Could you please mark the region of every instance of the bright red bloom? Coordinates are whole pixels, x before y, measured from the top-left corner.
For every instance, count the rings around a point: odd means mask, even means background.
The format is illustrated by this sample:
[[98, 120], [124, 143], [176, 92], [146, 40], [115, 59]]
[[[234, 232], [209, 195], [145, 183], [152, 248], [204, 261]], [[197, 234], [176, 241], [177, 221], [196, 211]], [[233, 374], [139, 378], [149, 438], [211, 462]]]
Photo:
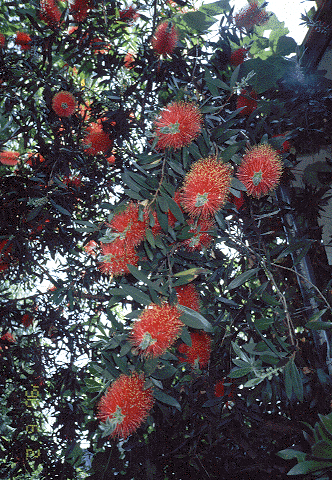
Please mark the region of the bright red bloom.
[[105, 159], [107, 160], [110, 165], [111, 163], [111, 165], [115, 163], [116, 159], [117, 158], [113, 155], [110, 156]]
[[30, 43], [32, 40], [32, 38], [28, 34], [21, 32], [17, 32], [15, 41], [16, 45], [20, 45], [22, 50], [29, 50], [31, 47]]
[[249, 51], [245, 48], [239, 48], [235, 50], [231, 53], [230, 62], [230, 64], [233, 66], [237, 66], [243, 63], [247, 55], [247, 51]]
[[58, 27], [60, 25], [61, 11], [60, 11], [58, 6], [54, 0], [40, 0], [40, 18], [52, 28], [54, 27]]
[[157, 148], [163, 149], [170, 147], [177, 149], [190, 144], [197, 136], [201, 130], [202, 116], [199, 109], [195, 104], [188, 102], [172, 102], [162, 109], [154, 123], [155, 133], [158, 138]]
[[108, 43], [100, 38], [96, 37], [95, 37], [91, 40], [90, 45], [93, 50], [93, 53], [96, 54], [107, 54], [110, 49], [112, 48], [111, 44]]
[[140, 15], [137, 13], [137, 9], [132, 5], [121, 11], [119, 12], [120, 18], [121, 20], [129, 24], [133, 23]]
[[116, 240], [110, 243], [102, 243], [100, 244], [102, 255], [100, 262], [99, 268], [101, 272], [105, 274], [117, 276], [124, 275], [130, 273], [128, 268], [128, 264], [137, 266], [138, 261], [138, 257], [135, 251], [134, 247], [132, 247], [125, 245], [124, 241], [120, 239], [116, 239]]
[[87, 129], [87, 134], [82, 141], [83, 143], [85, 152], [90, 155], [96, 155], [101, 152], [101, 153], [105, 153], [113, 146], [113, 141], [106, 132], [104, 132], [102, 125], [97, 123], [92, 123]]
[[39, 165], [37, 164], [44, 162], [45, 160], [45, 159], [42, 155], [38, 153], [34, 153], [30, 152], [28, 155], [28, 159], [26, 162], [27, 165], [33, 166], [35, 164]]
[[171, 54], [174, 50], [177, 44], [179, 37], [178, 33], [174, 25], [171, 21], [165, 21], [161, 23], [156, 29], [153, 37], [151, 41], [152, 46], [155, 52], [161, 55], [167, 55]]
[[135, 61], [134, 55], [133, 54], [128, 52], [125, 56], [124, 59], [124, 64], [125, 68], [130, 69], [131, 69], [135, 66], [133, 65], [132, 65]]
[[[291, 147], [291, 143], [287, 140], [285, 140], [282, 144], [280, 149], [277, 149], [277, 152], [280, 153], [284, 153], [289, 152]], [[271, 138], [282, 138], [286, 136], [283, 134], [277, 134], [279, 135], [275, 135]]]
[[270, 145], [256, 145], [247, 151], [240, 166], [239, 167], [237, 175], [238, 179], [246, 186], [248, 195], [251, 195], [258, 198], [268, 194], [275, 189], [279, 183], [282, 173], [282, 163], [278, 154]]
[[189, 232], [193, 236], [182, 242], [186, 249], [190, 251], [201, 250], [209, 246], [212, 242], [214, 237], [209, 233], [215, 228], [215, 224], [214, 220], [210, 219], [199, 218], [197, 222], [193, 219], [188, 221], [188, 224], [191, 225]]
[[147, 227], [147, 215], [145, 212], [141, 221], [139, 215], [139, 205], [133, 202], [130, 202], [124, 211], [119, 213], [115, 214], [108, 226], [113, 230], [116, 237], [124, 241], [128, 246], [133, 247], [138, 245], [142, 242], [145, 237], [145, 231]]
[[214, 392], [215, 396], [219, 398], [224, 396], [225, 392], [225, 386], [224, 388], [225, 379], [221, 380], [220, 380], [216, 383]]
[[5, 333], [0, 339], [0, 340], [5, 341], [12, 343], [16, 343], [16, 340], [13, 335], [9, 332]]
[[0, 152], [0, 163], [10, 166], [15, 166], [18, 162], [18, 161], [20, 154], [19, 152], [11, 151], [2, 151], [4, 152]]
[[236, 107], [239, 108], [246, 107], [239, 113], [240, 115], [241, 116], [248, 116], [252, 113], [257, 109], [257, 94], [253, 89], [249, 94], [246, 90], [242, 90], [240, 95], [238, 96], [237, 103]]
[[168, 348], [173, 344], [180, 334], [183, 324], [180, 318], [181, 312], [176, 306], [172, 306], [165, 302], [160, 305], [152, 304], [147, 308], [143, 312], [133, 326], [130, 342], [139, 349], [144, 357], [158, 357], [165, 353]]
[[192, 216], [206, 218], [213, 215], [225, 204], [230, 185], [231, 173], [229, 166], [217, 160], [216, 156], [211, 156], [204, 159], [199, 160], [193, 164], [190, 170], [186, 175], [182, 191], [182, 204], [185, 210]]
[[195, 332], [190, 334], [192, 345], [191, 347], [185, 344], [181, 344], [178, 349], [180, 353], [184, 354], [187, 357], [179, 357], [179, 361], [182, 362], [189, 363], [192, 367], [201, 368], [205, 367], [208, 363], [210, 359], [211, 351], [211, 337], [204, 332]]
[[87, 19], [89, 8], [90, 10], [90, 0], [74, 0], [74, 1], [70, 6], [70, 13], [71, 13], [73, 17], [75, 22], [82, 22]]
[[124, 439], [137, 430], [140, 425], [145, 421], [154, 403], [153, 392], [152, 388], [145, 389], [144, 385], [145, 381], [145, 377], [134, 373], [129, 376], [122, 374], [112, 384], [105, 395], [101, 399], [98, 405], [98, 418], [103, 422], [110, 421], [114, 429], [111, 435], [112, 437], [117, 436]]
[[31, 314], [29, 313], [27, 313], [22, 316], [21, 322], [24, 327], [27, 328], [31, 326], [33, 322], [33, 318]]
[[252, 2], [246, 6], [237, 13], [234, 18], [236, 26], [240, 29], [244, 28], [249, 31], [253, 29], [255, 25], [262, 25], [267, 23], [269, 19], [269, 14], [260, 7], [257, 2]]
[[6, 44], [6, 39], [5, 35], [4, 35], [0, 33], [0, 48], [4, 48]]
[[177, 296], [178, 302], [179, 304], [190, 308], [198, 312], [200, 311], [200, 296], [194, 284], [191, 283], [181, 286], [175, 288]]
[[69, 187], [74, 187], [78, 188], [80, 187], [82, 183], [81, 178], [80, 176], [71, 176], [67, 177], [67, 176], [63, 178], [63, 183], [64, 183]]
[[245, 202], [243, 193], [241, 190], [240, 195], [240, 197], [238, 197], [232, 194], [230, 196], [229, 201], [234, 204], [237, 210], [241, 210], [240, 209], [244, 203]]
[[97, 241], [91, 240], [84, 246], [84, 250], [89, 254], [93, 256], [96, 256], [96, 248], [98, 247], [98, 243], [96, 242]]
[[75, 111], [77, 107], [77, 103], [75, 97], [70, 92], [66, 91], [61, 91], [55, 95], [52, 100], [52, 108], [56, 114], [60, 117], [70, 117]]

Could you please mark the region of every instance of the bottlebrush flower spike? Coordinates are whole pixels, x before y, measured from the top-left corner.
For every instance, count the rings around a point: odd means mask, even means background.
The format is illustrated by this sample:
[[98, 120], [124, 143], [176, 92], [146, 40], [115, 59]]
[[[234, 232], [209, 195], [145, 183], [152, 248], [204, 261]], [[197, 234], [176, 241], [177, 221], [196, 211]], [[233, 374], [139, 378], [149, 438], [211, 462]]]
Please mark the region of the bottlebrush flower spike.
[[166, 56], [172, 54], [176, 47], [179, 37], [178, 33], [172, 21], [165, 21], [161, 23], [156, 29], [152, 38], [151, 43], [154, 50], [157, 54]]
[[250, 93], [245, 90], [242, 90], [237, 100], [237, 108], [239, 108], [246, 107], [240, 112], [240, 116], [248, 116], [252, 113], [257, 109], [257, 94], [253, 89]]
[[282, 173], [282, 163], [278, 154], [270, 145], [256, 145], [247, 151], [240, 166], [239, 167], [237, 175], [238, 179], [246, 186], [248, 195], [251, 195], [257, 198], [259, 198], [272, 192], [279, 183]]
[[16, 340], [14, 336], [9, 332], [8, 332], [4, 334], [0, 339], [1, 340], [6, 342], [15, 343], [16, 343]]
[[90, 0], [74, 0], [74, 2], [70, 4], [70, 13], [72, 14], [74, 21], [78, 23], [82, 22], [87, 19], [89, 8], [90, 10]]
[[134, 66], [135, 59], [133, 54], [129, 52], [125, 55], [124, 60], [124, 65], [128, 70], [133, 68]]
[[130, 342], [139, 349], [141, 354], [146, 357], [157, 357], [165, 353], [168, 348], [173, 344], [180, 334], [183, 324], [180, 318], [181, 312], [176, 306], [172, 306], [165, 302], [160, 305], [152, 304], [147, 308], [143, 312], [133, 326]]
[[207, 218], [213, 215], [225, 204], [230, 186], [231, 171], [228, 165], [224, 164], [213, 155], [204, 159], [201, 159], [194, 163], [186, 176], [182, 190], [182, 206], [191, 216], [198, 217]]
[[230, 60], [230, 64], [233, 66], [237, 66], [243, 63], [247, 55], [247, 51], [249, 51], [245, 48], [238, 48], [231, 53]]
[[30, 152], [28, 155], [28, 159], [26, 162], [27, 165], [33, 166], [34, 164], [39, 165], [39, 163], [41, 163], [45, 161], [45, 158], [41, 155], [38, 153], [34, 153]]
[[96, 123], [92, 123], [87, 129], [87, 134], [82, 141], [84, 148], [85, 152], [90, 155], [96, 155], [99, 153], [105, 153], [110, 150], [113, 145], [113, 140], [109, 136], [103, 129], [102, 124]]
[[246, 6], [237, 13], [234, 18], [236, 27], [240, 29], [244, 28], [248, 31], [253, 29], [255, 25], [260, 26], [258, 25], [263, 25], [267, 23], [269, 19], [269, 14], [260, 7], [257, 2], [253, 1]]
[[109, 426], [113, 429], [111, 436], [113, 437], [117, 436], [124, 439], [137, 430], [140, 425], [145, 421], [154, 403], [153, 392], [152, 388], [145, 389], [144, 384], [145, 380], [144, 376], [139, 376], [136, 372], [129, 376], [122, 374], [112, 384], [105, 395], [101, 399], [97, 407], [98, 411], [97, 416], [103, 422], [108, 422]]
[[198, 312], [200, 311], [200, 296], [194, 284], [193, 283], [180, 286], [175, 288], [177, 296], [178, 302], [179, 304], [190, 308]]
[[60, 117], [70, 117], [75, 111], [77, 107], [77, 103], [75, 97], [70, 92], [66, 91], [60, 91], [53, 97], [52, 102], [52, 108], [56, 114]]
[[178, 361], [188, 363], [193, 367], [196, 368], [201, 368], [205, 367], [208, 363], [210, 359], [211, 351], [211, 337], [204, 332], [195, 332], [190, 334], [192, 345], [191, 347], [185, 344], [181, 344], [178, 349], [180, 353], [184, 354], [185, 358], [180, 356]]
[[170, 147], [177, 149], [190, 144], [197, 136], [201, 130], [202, 116], [199, 109], [195, 104], [188, 102], [172, 102], [162, 109], [154, 123], [155, 131], [155, 135], [158, 137], [157, 148], [163, 149]]
[[59, 27], [60, 23], [61, 13], [57, 4], [56, 1], [52, 0], [40, 0], [40, 18], [52, 28]]
[[98, 246], [98, 244], [96, 241], [92, 240], [90, 240], [84, 247], [85, 252], [89, 254], [89, 255], [96, 256], [96, 250]]
[[22, 316], [21, 322], [24, 327], [27, 328], [31, 326], [33, 322], [33, 318], [31, 314], [29, 313], [27, 313]]
[[22, 50], [28, 50], [31, 48], [31, 44], [32, 38], [27, 34], [23, 32], [17, 32], [15, 40], [16, 45], [18, 45], [20, 46]]
[[224, 388], [225, 379], [221, 380], [220, 380], [216, 383], [214, 391], [215, 396], [219, 398], [224, 396], [225, 392], [225, 386]]
[[214, 220], [210, 219], [199, 218], [198, 221], [193, 219], [189, 220], [188, 223], [191, 227], [189, 231], [192, 235], [192, 237], [183, 241], [182, 243], [186, 249], [190, 251], [201, 250], [208, 247], [213, 241], [213, 236], [209, 233], [215, 228], [215, 224]]
[[139, 218], [139, 205], [134, 203], [135, 202], [130, 202], [124, 211], [116, 214], [114, 216], [108, 225], [113, 231], [115, 235], [126, 243], [129, 247], [133, 247], [138, 245], [142, 242], [145, 237], [145, 231], [147, 227], [147, 215], [145, 212], [141, 221]]
[[[287, 140], [285, 140], [282, 144], [280, 149], [277, 149], [277, 153], [285, 153], [289, 152], [291, 147], [291, 143]], [[277, 134], [279, 135], [275, 135], [271, 138], [278, 138], [283, 139], [285, 136], [285, 134]]]
[[121, 11], [119, 13], [120, 19], [128, 24], [131, 24], [140, 16], [138, 12], [137, 14], [137, 9], [132, 5]]
[[14, 166], [18, 163], [19, 155], [20, 157], [20, 153], [15, 151], [2, 151], [4, 152], [0, 152], [0, 162], [5, 165], [12, 166]]
[[138, 262], [138, 257], [133, 247], [126, 246], [123, 240], [118, 239], [110, 243], [102, 243], [100, 244], [102, 256], [100, 257], [100, 261], [99, 268], [101, 272], [108, 275], [112, 275], [117, 276], [124, 275], [130, 273], [128, 268], [128, 264], [136, 266]]
[[6, 39], [5, 35], [4, 35], [0, 33], [0, 48], [4, 48], [6, 45]]

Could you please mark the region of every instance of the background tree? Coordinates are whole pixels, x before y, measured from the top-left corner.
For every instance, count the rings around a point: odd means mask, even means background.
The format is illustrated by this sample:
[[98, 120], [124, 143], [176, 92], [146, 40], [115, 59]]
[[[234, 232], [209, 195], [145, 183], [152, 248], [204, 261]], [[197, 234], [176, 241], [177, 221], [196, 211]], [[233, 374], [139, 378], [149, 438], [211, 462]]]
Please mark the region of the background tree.
[[[309, 77], [299, 62], [301, 51], [282, 24], [259, 2], [252, 2], [235, 14], [226, 0], [198, 7], [182, 1], [135, 4], [78, 0], [70, 3], [45, 0], [38, 2], [7, 2], [2, 7], [0, 44], [1, 48], [1, 262], [1, 473], [4, 478], [108, 478], [115, 475], [130, 479], [151, 478], [253, 478], [266, 474], [283, 479], [292, 465], [303, 473], [329, 471], [331, 381], [329, 376], [330, 274], [316, 221], [328, 187], [317, 190], [309, 180], [305, 192], [291, 187], [292, 173], [297, 163], [297, 152], [311, 152], [329, 141], [331, 90], [316, 76]], [[317, 285], [299, 269], [314, 255], [321, 261]], [[302, 433], [303, 420], [312, 427], [305, 446]], [[303, 442], [295, 451], [286, 447]]]

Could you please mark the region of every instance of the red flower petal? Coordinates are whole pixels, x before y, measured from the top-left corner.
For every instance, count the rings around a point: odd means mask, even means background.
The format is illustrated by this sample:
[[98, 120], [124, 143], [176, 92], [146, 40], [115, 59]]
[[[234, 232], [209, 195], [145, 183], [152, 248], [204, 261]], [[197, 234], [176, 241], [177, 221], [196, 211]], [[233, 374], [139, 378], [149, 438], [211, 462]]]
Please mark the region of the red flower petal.
[[60, 117], [70, 117], [75, 111], [77, 107], [77, 103], [74, 96], [70, 92], [66, 91], [61, 91], [55, 95], [52, 100], [52, 108], [56, 114]]
[[178, 349], [180, 353], [185, 354], [186, 358], [180, 356], [178, 361], [188, 363], [193, 367], [197, 367], [201, 368], [205, 367], [208, 363], [210, 359], [211, 351], [211, 337], [204, 332], [195, 332], [190, 334], [192, 345], [191, 347], [185, 344], [181, 344]]

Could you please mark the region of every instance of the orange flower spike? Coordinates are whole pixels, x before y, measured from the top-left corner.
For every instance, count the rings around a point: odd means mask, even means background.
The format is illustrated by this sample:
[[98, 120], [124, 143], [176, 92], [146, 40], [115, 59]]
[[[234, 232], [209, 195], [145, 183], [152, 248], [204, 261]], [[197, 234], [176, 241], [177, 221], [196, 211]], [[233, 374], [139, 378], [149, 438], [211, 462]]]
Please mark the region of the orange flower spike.
[[105, 153], [110, 150], [113, 145], [113, 140], [109, 136], [103, 129], [102, 124], [98, 123], [92, 123], [87, 129], [87, 134], [82, 141], [85, 153], [92, 155], [96, 155], [99, 153]]
[[189, 346], [185, 344], [181, 344], [178, 349], [180, 353], [184, 354], [187, 358], [179, 357], [179, 361], [184, 363], [188, 363], [194, 368], [201, 368], [205, 367], [208, 363], [210, 359], [211, 351], [211, 337], [204, 332], [195, 332], [190, 334], [192, 345], [193, 346]]
[[157, 148], [164, 149], [168, 147], [178, 149], [188, 145], [195, 139], [201, 130], [202, 120], [202, 116], [198, 107], [193, 103], [179, 101], [181, 102], [172, 102], [162, 109], [154, 123], [156, 137], [158, 137]]
[[0, 152], [0, 162], [1, 164], [11, 166], [15, 166], [18, 162], [18, 161], [20, 154], [19, 152], [11, 151], [2, 151], [4, 152]]
[[165, 302], [160, 305], [152, 304], [147, 308], [143, 312], [133, 326], [130, 342], [139, 349], [141, 354], [146, 357], [157, 357], [165, 353], [168, 348], [171, 347], [180, 334], [183, 324], [180, 318], [181, 312], [176, 306], [172, 306]]
[[45, 160], [45, 158], [41, 155], [39, 153], [35, 153], [31, 152], [28, 155], [28, 159], [26, 162], [27, 165], [33, 166], [35, 164], [39, 165], [37, 164], [44, 162]]
[[75, 111], [77, 107], [77, 103], [75, 97], [70, 92], [66, 91], [61, 91], [55, 95], [52, 100], [52, 108], [56, 114], [60, 117], [70, 117]]
[[229, 166], [219, 161], [213, 155], [204, 159], [201, 159], [194, 163], [186, 176], [182, 190], [182, 206], [191, 216], [196, 217], [207, 218], [214, 215], [225, 204], [229, 190], [231, 178], [231, 171]]
[[139, 220], [139, 205], [131, 201], [124, 211], [114, 215], [109, 225], [110, 228], [116, 233], [118, 233], [119, 238], [125, 241], [127, 246], [133, 247], [138, 245], [142, 242], [145, 237], [145, 232], [147, 225], [147, 216], [146, 212], [143, 216], [143, 220]]
[[31, 44], [32, 38], [27, 34], [23, 32], [17, 32], [15, 40], [16, 45], [18, 45], [20, 46], [22, 50], [28, 50], [31, 48]]
[[9, 332], [5, 333], [0, 339], [0, 340], [12, 343], [16, 343], [16, 340], [14, 336]]
[[237, 175], [238, 179], [246, 186], [248, 195], [251, 195], [257, 198], [271, 193], [277, 186], [279, 184], [282, 173], [282, 163], [278, 154], [270, 145], [256, 145], [247, 151], [240, 166], [239, 167]]
[[96, 241], [92, 240], [90, 240], [84, 247], [85, 252], [89, 254], [89, 255], [96, 256], [96, 250], [98, 246], [98, 244]]
[[136, 266], [138, 262], [138, 257], [135, 251], [134, 247], [130, 247], [125, 245], [124, 241], [120, 239], [116, 239], [116, 240], [110, 243], [102, 243], [100, 244], [102, 256], [100, 259], [100, 263], [99, 268], [101, 272], [108, 275], [112, 275], [117, 276], [124, 275], [130, 273], [128, 268], [128, 264]]
[[177, 296], [178, 302], [179, 304], [190, 308], [198, 312], [200, 311], [200, 296], [194, 284], [185, 284], [187, 285], [180, 286], [175, 288]]
[[145, 381], [144, 376], [134, 373], [129, 376], [123, 374], [118, 377], [112, 384], [105, 395], [101, 399], [97, 407], [98, 411], [97, 416], [103, 422], [109, 421], [112, 425], [113, 429], [111, 436], [125, 439], [131, 434], [135, 432], [146, 419], [154, 403], [153, 392], [152, 388], [146, 389], [144, 385]]
[[151, 43], [154, 50], [157, 54], [166, 56], [172, 54], [176, 47], [179, 37], [178, 33], [174, 25], [171, 21], [165, 21], [161, 23], [156, 29], [152, 38]]

